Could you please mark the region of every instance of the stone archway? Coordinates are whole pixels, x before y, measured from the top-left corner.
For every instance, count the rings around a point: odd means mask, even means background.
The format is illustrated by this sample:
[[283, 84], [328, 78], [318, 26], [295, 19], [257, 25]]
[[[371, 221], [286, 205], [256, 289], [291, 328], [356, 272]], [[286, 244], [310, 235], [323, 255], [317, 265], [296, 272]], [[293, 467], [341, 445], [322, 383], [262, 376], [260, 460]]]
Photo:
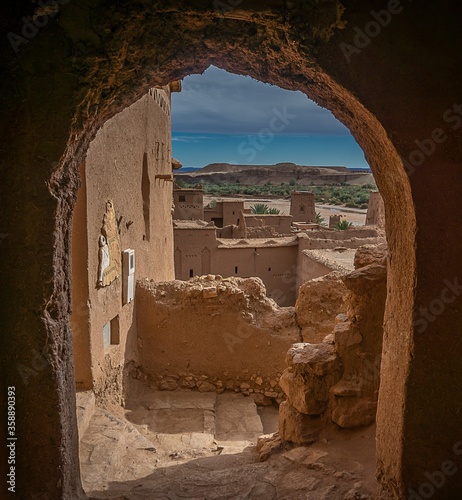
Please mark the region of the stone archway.
[[[165, 0], [155, 7], [62, 2], [29, 21], [35, 8], [15, 5], [3, 16], [8, 33], [22, 33], [22, 41], [9, 35], [1, 50], [9, 77], [2, 82], [1, 103], [2, 142], [1, 222], [3, 331], [1, 338], [3, 381], [16, 386], [17, 430], [22, 449], [17, 458], [17, 491], [26, 498], [83, 498], [78, 469], [71, 334], [69, 327], [70, 294], [71, 218], [79, 181], [78, 167], [99, 127], [112, 116], [153, 87], [205, 69], [211, 64], [292, 90], [300, 90], [335, 114], [351, 131], [364, 150], [385, 201], [390, 259], [381, 389], [378, 416], [378, 474], [386, 495], [399, 499], [426, 480], [424, 473], [439, 470], [448, 459], [460, 465], [459, 393], [456, 382], [462, 380], [461, 337], [453, 332], [462, 319], [457, 303], [460, 292], [456, 269], [462, 248], [457, 219], [446, 216], [460, 208], [462, 150], [459, 127], [457, 60], [461, 37], [458, 21], [462, 9], [446, 0], [424, 10], [412, 2], [376, 1], [372, 12], [370, 2], [337, 1], [311, 2], [270, 1], [180, 2]], [[448, 289], [453, 293], [440, 315], [419, 313]], [[448, 499], [459, 491], [462, 479], [453, 475], [434, 493]], [[425, 329], [413, 323], [413, 311]]]

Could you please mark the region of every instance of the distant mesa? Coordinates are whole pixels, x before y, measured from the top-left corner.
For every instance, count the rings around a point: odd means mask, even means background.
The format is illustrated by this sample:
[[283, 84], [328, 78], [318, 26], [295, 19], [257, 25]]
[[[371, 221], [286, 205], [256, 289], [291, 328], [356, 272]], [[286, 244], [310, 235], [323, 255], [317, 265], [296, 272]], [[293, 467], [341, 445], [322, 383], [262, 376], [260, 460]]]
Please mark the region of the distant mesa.
[[374, 183], [374, 179], [369, 169], [350, 169], [344, 166], [303, 166], [288, 162], [271, 165], [243, 165], [224, 163], [216, 163], [210, 164], [198, 170], [186, 172], [179, 171], [175, 172], [176, 179], [188, 183], [194, 183], [203, 182], [215, 184], [222, 183], [237, 183], [255, 185], [263, 185], [269, 182], [274, 185], [286, 184], [309, 185], [340, 184], [361, 185]]

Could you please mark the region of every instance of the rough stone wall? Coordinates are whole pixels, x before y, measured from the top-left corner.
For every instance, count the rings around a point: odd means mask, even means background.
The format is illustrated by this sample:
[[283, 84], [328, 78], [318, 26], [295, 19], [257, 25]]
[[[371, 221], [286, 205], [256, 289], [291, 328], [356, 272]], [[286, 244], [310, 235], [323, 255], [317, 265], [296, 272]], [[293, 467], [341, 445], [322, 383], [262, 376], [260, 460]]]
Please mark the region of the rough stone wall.
[[245, 223], [248, 229], [255, 227], [261, 227], [268, 226], [272, 227], [277, 235], [291, 235], [291, 226], [292, 216], [277, 215], [267, 214], [262, 215], [250, 214], [245, 214]]
[[258, 278], [226, 278], [210, 275], [190, 280], [156, 283], [146, 280], [139, 281], [137, 287], [137, 310], [138, 342], [140, 353], [138, 377], [146, 376], [161, 389], [196, 388], [200, 391], [215, 391], [232, 390], [250, 394], [258, 394], [281, 401], [281, 391], [277, 382], [284, 368], [285, 353], [292, 344], [301, 339], [293, 308], [279, 308], [273, 300], [267, 298], [263, 284]]
[[[376, 416], [382, 348], [383, 322], [386, 294], [386, 254], [384, 249], [365, 247], [356, 252], [356, 270], [342, 277], [345, 287], [350, 291], [346, 300], [346, 314], [336, 314], [333, 331], [319, 343], [297, 343], [288, 351], [287, 358], [288, 368], [284, 371], [279, 383], [288, 398], [280, 409], [280, 432], [283, 439], [300, 443], [308, 442], [313, 439], [323, 422], [333, 422], [343, 428], [353, 428], [371, 424]], [[307, 302], [304, 294], [299, 302], [298, 310], [304, 311], [300, 306]], [[334, 275], [330, 280], [324, 279], [323, 285], [332, 285], [335, 279]]]
[[300, 288], [298, 297], [295, 306], [297, 321], [301, 329], [303, 342], [313, 343], [313, 344], [321, 342], [328, 334], [332, 333], [335, 323], [335, 318], [338, 314], [346, 312], [346, 306], [345, 299], [348, 292], [341, 277], [345, 274], [338, 271], [333, 271], [326, 275], [306, 282]]
[[[119, 222], [119, 234], [122, 251], [128, 248], [135, 249], [135, 275], [160, 280], [173, 279], [173, 252], [171, 212], [172, 198], [172, 184], [155, 176], [171, 174], [170, 95], [168, 87], [163, 89], [154, 89], [141, 99], [105, 123], [90, 145], [82, 174], [83, 186], [79, 192], [75, 223], [75, 237], [73, 241], [73, 273], [75, 277], [76, 292], [73, 296], [73, 313], [71, 317], [71, 324], [76, 333], [76, 341], [85, 346], [76, 350], [75, 364], [77, 389], [93, 388], [100, 401], [111, 396], [121, 401], [124, 364], [137, 357], [136, 344], [129, 341], [136, 328], [135, 301], [123, 306], [122, 299], [122, 275], [108, 286], [97, 287], [99, 250], [98, 243], [107, 201], [112, 200], [116, 217]], [[103, 325], [118, 316], [119, 334], [118, 343], [105, 348], [103, 344]]]
[[[261, 238], [276, 238], [279, 236], [274, 227], [270, 226], [257, 226], [253, 227], [246, 227], [246, 238], [252, 239]], [[237, 231], [238, 238], [240, 231]]]

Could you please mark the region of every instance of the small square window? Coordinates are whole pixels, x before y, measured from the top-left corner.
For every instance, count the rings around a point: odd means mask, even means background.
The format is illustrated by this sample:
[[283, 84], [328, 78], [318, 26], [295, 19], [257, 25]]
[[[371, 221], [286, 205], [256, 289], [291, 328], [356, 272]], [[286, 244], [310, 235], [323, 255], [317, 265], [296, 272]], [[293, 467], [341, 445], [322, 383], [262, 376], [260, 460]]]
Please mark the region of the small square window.
[[185, 202], [186, 200], [186, 199], [185, 195], [179, 195], [179, 202]]
[[102, 329], [103, 337], [104, 349], [106, 349], [112, 345], [118, 345], [120, 342], [119, 319], [118, 315], [110, 321], [104, 324]]

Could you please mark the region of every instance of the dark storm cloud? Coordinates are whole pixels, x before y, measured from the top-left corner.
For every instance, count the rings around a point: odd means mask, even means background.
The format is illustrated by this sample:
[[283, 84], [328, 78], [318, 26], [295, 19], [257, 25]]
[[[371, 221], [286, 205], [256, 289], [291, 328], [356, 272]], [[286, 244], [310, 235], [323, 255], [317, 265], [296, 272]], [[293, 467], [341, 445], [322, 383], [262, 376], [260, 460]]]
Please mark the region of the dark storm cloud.
[[173, 94], [172, 113], [172, 126], [174, 132], [189, 132], [231, 134], [255, 134], [270, 124], [275, 109], [285, 113], [289, 116], [288, 123], [281, 133], [293, 134], [348, 135], [348, 131], [329, 111], [318, 106], [301, 93], [288, 91], [256, 81], [250, 78], [231, 74], [211, 66], [203, 75], [193, 75], [184, 79], [182, 93]]

